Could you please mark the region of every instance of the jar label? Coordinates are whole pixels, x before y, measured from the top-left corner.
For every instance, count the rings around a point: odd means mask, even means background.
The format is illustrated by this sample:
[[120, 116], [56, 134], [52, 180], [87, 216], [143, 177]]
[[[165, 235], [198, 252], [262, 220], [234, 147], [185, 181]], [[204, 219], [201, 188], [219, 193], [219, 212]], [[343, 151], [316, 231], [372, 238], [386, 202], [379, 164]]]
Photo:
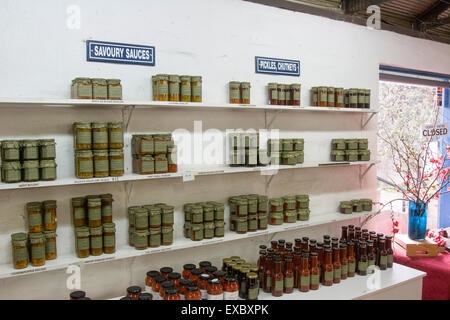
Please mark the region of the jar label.
[[173, 241], [173, 231], [168, 232], [162, 233], [162, 242], [167, 243], [172, 243]]
[[122, 97], [122, 87], [120, 86], [108, 86], [108, 97], [111, 98], [121, 99]]
[[328, 95], [326, 91], [321, 91], [319, 97], [320, 95], [320, 102], [327, 102], [328, 100]]
[[107, 160], [96, 160], [94, 161], [95, 171], [96, 173], [107, 172], [109, 172], [109, 161]]
[[325, 271], [324, 276], [324, 280], [327, 281], [333, 281], [333, 271]]
[[266, 277], [266, 286], [267, 288], [271, 288], [272, 284], [272, 278], [273, 277], [270, 276]]
[[246, 232], [248, 229], [248, 225], [247, 221], [243, 222], [238, 222], [236, 227], [238, 232]]
[[240, 90], [238, 88], [234, 89], [231, 89], [230, 87], [230, 99], [233, 100], [239, 100], [240, 98]]
[[73, 211], [74, 219], [85, 219], [85, 209], [81, 207], [77, 208], [73, 208]]
[[375, 259], [369, 259], [368, 262], [368, 266], [375, 265]]
[[284, 288], [293, 288], [294, 284], [294, 278], [292, 277], [285, 277], [284, 280]]
[[15, 149], [3, 149], [4, 156], [4, 160], [18, 160], [20, 159], [20, 155], [18, 147], [17, 149], [13, 148]]
[[342, 263], [341, 268], [341, 276], [349, 274], [348, 273], [348, 264], [343, 265]]
[[102, 213], [102, 217], [108, 217], [112, 216], [112, 206], [110, 205], [102, 205], [101, 211]]
[[191, 86], [189, 85], [182, 84], [181, 87], [181, 96], [190, 97], [191, 95]]
[[348, 265], [348, 272], [350, 273], [354, 273], [355, 271], [355, 266], [356, 268], [355, 262], [349, 262]]
[[286, 101], [290, 101], [291, 99], [291, 91], [289, 90], [287, 91], [286, 91], [285, 95], [285, 99]]
[[79, 165], [79, 173], [93, 173], [93, 160], [80, 160], [78, 161]]
[[161, 214], [159, 213], [155, 214], [151, 213], [150, 216], [150, 226], [155, 227], [159, 227], [161, 224]]
[[281, 91], [278, 91], [278, 100], [282, 101], [285, 100], [285, 96], [286, 96], [284, 91], [283, 90], [279, 90]]
[[45, 212], [44, 217], [44, 224], [54, 224], [56, 219], [56, 214], [55, 212], [51, 213], [53, 212]]
[[361, 271], [366, 271], [368, 267], [368, 262], [359, 261], [358, 264], [358, 270]]
[[152, 291], [153, 296], [153, 300], [162, 300], [160, 296], [159, 292], [156, 292]]
[[303, 274], [300, 278], [300, 286], [301, 286], [304, 287], [302, 286], [309, 287], [310, 285], [310, 276], [303, 276]]
[[180, 92], [180, 86], [178, 82], [173, 82], [173, 83], [171, 82], [169, 86], [169, 91], [171, 95], [179, 94]]
[[120, 159], [110, 159], [110, 170], [113, 171], [123, 171], [124, 169], [124, 159], [122, 158]]
[[46, 253], [55, 253], [56, 251], [56, 241], [49, 241], [47, 240], [45, 244], [45, 249]]
[[85, 238], [77, 238], [77, 249], [80, 250], [88, 250], [90, 248], [89, 237]]
[[208, 294], [207, 296], [207, 300], [224, 300], [224, 295], [222, 294], [218, 294], [214, 295], [212, 294]]
[[41, 226], [42, 224], [42, 218], [41, 214], [30, 214], [32, 215], [28, 215], [28, 225], [32, 227], [37, 226]]
[[145, 288], [145, 292], [153, 294], [152, 293], [152, 287], [146, 285]]
[[275, 89], [271, 89], [271, 99], [273, 100], [277, 100], [278, 98], [278, 91]]
[[242, 89], [242, 99], [245, 100], [249, 100], [250, 98], [250, 90], [248, 89]]
[[204, 221], [206, 222], [213, 221], [214, 219], [214, 212], [212, 211], [204, 211], [203, 216]]
[[38, 147], [27, 147], [23, 148], [23, 159], [39, 159], [39, 156]]
[[282, 280], [275, 280], [275, 291], [283, 291], [284, 281]]
[[201, 97], [202, 95], [202, 86], [194, 86], [196, 85], [192, 86], [192, 96], [195, 97]]
[[106, 144], [108, 143], [108, 139], [107, 130], [105, 129], [94, 129], [93, 132], [93, 143], [96, 144]]
[[149, 241], [151, 246], [153, 247], [160, 246], [161, 242], [161, 234], [158, 234], [154, 235], [150, 235], [149, 240], [151, 241]]
[[154, 151], [154, 142], [152, 139], [151, 141], [147, 140], [142, 140], [140, 144], [140, 148], [142, 153], [153, 153]]
[[334, 279], [340, 279], [341, 277], [341, 268], [334, 268], [333, 273], [334, 271]]
[[107, 86], [105, 85], [93, 85], [93, 96], [94, 98], [98, 98], [107, 99]]
[[224, 211], [220, 210], [222, 211], [217, 211], [216, 210], [214, 219], [217, 220], [224, 220]]
[[365, 103], [365, 94], [358, 94], [358, 103], [363, 104]]
[[296, 90], [293, 90], [293, 100], [298, 100], [296, 101], [300, 100], [300, 91]]
[[6, 173], [4, 169], [4, 171], [5, 181], [8, 182], [20, 181], [21, 179], [21, 171], [19, 170], [6, 170]]
[[39, 180], [39, 169], [37, 168], [27, 168], [29, 169], [24, 169], [24, 180], [26, 181], [35, 180]]
[[337, 101], [335, 101], [339, 104], [343, 104], [344, 103], [343, 96], [344, 95], [337, 95]]
[[247, 287], [246, 284], [247, 286], [247, 282], [245, 281], [241, 281], [240, 286], [240, 290], [239, 288], [240, 293], [245, 295]]
[[[147, 247], [148, 243], [148, 240], [147, 235], [142, 236], [135, 233], [133, 239], [135, 247]], [[151, 237], [150, 238], [151, 240]]]
[[141, 172], [154, 172], [154, 161], [152, 160], [150, 161], [146, 160], [142, 160], [141, 163]]
[[77, 96], [80, 97], [85, 97], [92, 98], [92, 85], [89, 85], [77, 84], [76, 91], [77, 89]]
[[110, 144], [123, 144], [123, 132], [120, 128], [119, 131], [110, 131]]
[[386, 265], [387, 263], [387, 256], [380, 256], [380, 263], [378, 264], [382, 265]]
[[78, 131], [76, 137], [76, 143], [79, 144], [91, 144], [92, 142], [92, 137], [91, 130], [87, 131]]
[[320, 276], [319, 274], [315, 275], [312, 274], [310, 280], [310, 284], [313, 285], [317, 285], [319, 284]]
[[46, 180], [56, 180], [56, 168], [54, 167], [52, 168], [42, 168], [41, 171], [41, 179]]
[[236, 291], [231, 292], [225, 291], [223, 293], [224, 300], [238, 300], [239, 294], [239, 293], [240, 292]]
[[14, 249], [13, 252], [13, 258], [14, 262], [19, 262], [23, 261], [28, 260], [28, 251], [26, 247], [24, 248]]
[[174, 222], [174, 214], [172, 213], [166, 213], [162, 214], [162, 223], [165, 224], [173, 224]]
[[169, 88], [168, 84], [164, 83], [165, 84], [158, 84], [157, 86], [157, 90], [159, 95], [168, 95]]
[[103, 248], [103, 240], [101, 236], [91, 236], [91, 248], [94, 249]]
[[103, 237], [103, 246], [106, 247], [115, 247], [115, 235], [108, 235]]
[[101, 208], [88, 208], [88, 219], [91, 220], [101, 220]]
[[357, 104], [358, 102], [358, 97], [355, 95], [350, 95], [349, 98], [349, 103], [352, 104]]
[[202, 300], [206, 300], [208, 295], [207, 292], [207, 290], [200, 289], [200, 291], [202, 295]]
[[393, 264], [393, 254], [388, 254], [387, 259], [387, 263], [389, 264]]
[[45, 257], [45, 247], [44, 245], [40, 245], [36, 246], [37, 245], [31, 245], [31, 255], [32, 259], [41, 259]]
[[164, 161], [155, 161], [155, 172], [164, 172], [168, 171], [168, 164], [167, 160], [162, 160]]
[[135, 228], [142, 229], [147, 228], [148, 226], [148, 216], [146, 215], [135, 215]]

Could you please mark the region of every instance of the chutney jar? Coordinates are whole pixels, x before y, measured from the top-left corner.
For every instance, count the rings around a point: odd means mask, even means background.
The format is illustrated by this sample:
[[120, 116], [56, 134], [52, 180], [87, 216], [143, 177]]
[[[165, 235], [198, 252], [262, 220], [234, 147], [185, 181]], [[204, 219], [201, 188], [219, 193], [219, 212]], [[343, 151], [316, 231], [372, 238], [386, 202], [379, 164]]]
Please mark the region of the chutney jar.
[[124, 147], [124, 127], [123, 122], [109, 122], [108, 125], [108, 136], [109, 148], [112, 149], [123, 149]]
[[155, 157], [155, 173], [167, 173], [168, 171], [168, 160], [166, 156], [161, 154], [156, 156]]
[[113, 149], [109, 151], [109, 175], [114, 177], [123, 176], [124, 174], [124, 155], [123, 150], [119, 149], [115, 150]]
[[94, 178], [94, 163], [93, 152], [89, 150], [78, 150], [75, 154], [75, 161], [76, 177], [82, 179]]
[[365, 108], [365, 100], [366, 102], [365, 93], [365, 89], [358, 89], [358, 106], [356, 107], [361, 108]]
[[301, 84], [292, 84], [290, 85], [291, 97], [291, 104], [289, 105], [296, 106], [300, 106], [301, 102]]
[[297, 139], [292, 139], [293, 143], [293, 151], [303, 151], [304, 149], [304, 139], [296, 138]]
[[204, 204], [203, 206], [202, 204], [203, 214], [203, 221], [205, 222], [209, 222], [214, 221], [214, 206], [209, 204]]
[[88, 150], [92, 149], [92, 130], [91, 123], [89, 122], [75, 122], [73, 125], [73, 130], [74, 142], [75, 150]]
[[172, 172], [173, 173], [178, 171], [177, 164], [177, 150], [176, 146], [172, 146], [174, 147], [168, 147], [167, 149], [168, 155], [167, 153], [168, 163], [168, 172]]
[[268, 83], [268, 88], [269, 104], [272, 105], [278, 105], [278, 98], [277, 83]]
[[162, 212], [161, 208], [154, 206], [146, 206], [144, 207], [148, 210], [149, 218], [149, 222], [150, 228], [159, 228], [162, 224]]
[[349, 201], [341, 201], [340, 204], [340, 213], [345, 214], [352, 214], [353, 212], [353, 207], [351, 202]]
[[45, 239], [45, 260], [52, 260], [56, 259], [57, 255], [56, 239], [56, 235], [57, 236], [55, 231], [45, 231], [43, 232]]
[[281, 155], [281, 164], [284, 165], [295, 165], [297, 164], [297, 160], [296, 155], [294, 152], [282, 152]]
[[297, 212], [297, 220], [302, 221], [308, 221], [310, 216], [310, 210], [309, 208], [306, 208], [302, 209], [297, 209], [296, 214]]
[[135, 249], [140, 250], [144, 250], [148, 248], [149, 235], [149, 231], [147, 230], [142, 230], [140, 231], [135, 231], [133, 235], [133, 242]]
[[21, 167], [21, 163], [18, 161], [12, 161], [8, 162], [3, 160], [1, 170], [2, 168], [2, 182], [8, 183], [12, 183], [19, 182], [22, 180]]
[[81, 227], [79, 227], [75, 228], [76, 241], [76, 245], [77, 257], [80, 258], [85, 258], [90, 256], [90, 231], [89, 227], [85, 226]]
[[107, 223], [111, 223], [113, 222], [112, 215], [112, 203], [113, 201], [112, 194], [102, 194], [101, 196], [100, 194], [101, 204], [101, 210], [102, 224]]
[[192, 223], [203, 223], [203, 207], [200, 205], [195, 204], [195, 205], [191, 207], [190, 214], [190, 220], [188, 220]]
[[20, 159], [20, 141], [14, 140], [3, 140], [1, 144], [1, 155], [2, 161], [19, 161]]
[[259, 213], [258, 212], [258, 196], [256, 195], [250, 195], [246, 196], [247, 201], [247, 205], [248, 215], [255, 214]]
[[54, 160], [42, 160], [39, 162], [40, 174], [40, 180], [45, 181], [52, 181], [56, 180], [57, 176], [57, 171], [56, 169], [57, 165]]
[[296, 208], [296, 200], [295, 196], [286, 196], [282, 198], [283, 202], [283, 211], [292, 210]]
[[161, 222], [162, 226], [172, 226], [174, 223], [174, 206], [166, 205], [161, 208]]
[[309, 195], [297, 195], [295, 196], [296, 202], [296, 209], [304, 209], [309, 208]]
[[177, 75], [169, 75], [169, 101], [180, 101], [180, 77]]
[[327, 90], [327, 106], [330, 107], [335, 107], [335, 88], [333, 87], [328, 87]]
[[45, 238], [43, 233], [41, 232], [37, 232], [39, 233], [31, 233], [29, 234], [30, 240], [30, 249], [31, 261], [31, 265], [35, 267], [39, 266], [43, 266], [45, 263]]
[[222, 220], [216, 220], [214, 223], [214, 237], [224, 237], [225, 227], [225, 222]]
[[108, 123], [106, 122], [94, 122], [91, 124], [92, 128], [92, 148], [95, 150], [103, 150], [108, 149], [109, 144], [108, 143]]
[[248, 232], [254, 232], [258, 230], [258, 215], [257, 213], [255, 214], [249, 214], [247, 222], [248, 226], [247, 227]]
[[160, 227], [158, 228], [150, 228], [149, 231], [149, 245], [151, 248], [155, 248], [160, 246], [161, 244], [161, 232], [162, 228]]
[[294, 155], [296, 160], [295, 161], [296, 164], [300, 164], [304, 163], [304, 151], [293, 151]]
[[191, 223], [189, 221], [185, 221], [184, 226], [184, 237], [188, 239], [192, 238], [191, 237]]
[[318, 98], [319, 106], [323, 107], [327, 107], [328, 103], [328, 88], [323, 86], [322, 87], [318, 87]]
[[258, 213], [258, 229], [261, 230], [266, 230], [267, 228], [268, 222], [268, 218], [267, 213]]
[[358, 139], [347, 139], [345, 141], [347, 151], [348, 150], [358, 150]]
[[202, 77], [200, 76], [192, 76], [191, 79], [191, 101], [194, 102], [202, 102]]
[[346, 161], [353, 162], [354, 162], [358, 161], [358, 157], [359, 155], [358, 150], [346, 150], [345, 153]]
[[191, 88], [191, 76], [187, 75], [183, 75], [180, 77], [181, 83], [180, 89], [181, 93], [181, 101], [184, 102], [191, 102], [192, 89]]
[[358, 150], [368, 150], [368, 139], [357, 139], [358, 145]]
[[165, 74], [158, 74], [157, 76], [156, 74], [156, 79], [157, 87], [156, 85], [157, 95], [157, 100], [160, 101], [169, 101], [169, 75]]
[[358, 199], [353, 199], [355, 200], [351, 200], [352, 208], [353, 212], [358, 212], [358, 213], [363, 211], [363, 206], [360, 200]]
[[54, 160], [56, 157], [56, 143], [54, 139], [40, 139], [42, 140], [38, 140], [39, 146], [39, 156], [40, 160]]
[[269, 224], [272, 225], [279, 225], [283, 224], [283, 212], [270, 212], [269, 217]]
[[248, 230], [248, 220], [247, 216], [243, 217], [241, 216], [237, 216], [235, 219], [234, 224], [235, 222], [235, 232], [239, 234], [246, 234]]
[[373, 207], [373, 203], [371, 199], [361, 199], [360, 202], [362, 206], [362, 210], [365, 211], [372, 211]]
[[370, 161], [370, 159], [371, 151], [369, 150], [359, 150], [358, 153], [358, 160], [361, 161]]
[[311, 100], [312, 106], [319, 106], [319, 92], [318, 87], [312, 87], [311, 90]]
[[250, 89], [251, 87], [250, 82], [242, 82], [240, 83], [241, 93], [241, 103], [244, 104], [250, 104]]
[[269, 200], [270, 212], [283, 212], [283, 200], [280, 198], [273, 198]]
[[74, 227], [79, 227], [86, 226], [86, 199], [83, 197], [77, 197], [71, 199], [72, 214]]
[[93, 99], [102, 100], [107, 100], [108, 98], [108, 85], [106, 79], [100, 78], [93, 78], [92, 80], [91, 78], [92, 86], [92, 97]]
[[39, 144], [38, 140], [22, 140], [20, 144], [21, 144], [22, 156], [22, 160], [39, 160]]
[[336, 101], [335, 106], [339, 108], [343, 108], [344, 106], [344, 89], [342, 88], [336, 88], [335, 91], [335, 99]]
[[98, 226], [100, 227], [91, 227], [90, 230], [90, 254], [93, 256], [98, 256], [102, 254], [103, 254], [103, 230], [102, 226]]
[[26, 208], [28, 225], [28, 231], [30, 234], [33, 233], [39, 233], [43, 231], [43, 224], [42, 207], [42, 203], [40, 202], [30, 202], [26, 204]]
[[278, 99], [278, 105], [286, 105], [286, 86], [283, 84], [279, 84], [277, 85]]
[[37, 160], [29, 160], [23, 162], [22, 167], [23, 177], [23, 181], [27, 182], [31, 182], [38, 181], [40, 176], [39, 173], [39, 161]]
[[193, 203], [188, 203], [183, 205], [184, 216], [184, 220], [186, 221], [190, 221], [191, 217], [191, 210], [194, 205], [195, 207], [195, 204]]
[[167, 142], [166, 135], [162, 134], [157, 134], [153, 135], [154, 146], [154, 150], [153, 153], [156, 154], [160, 154], [165, 155], [167, 152]]
[[107, 98], [110, 100], [122, 100], [122, 89], [121, 80], [119, 79], [108, 79], [106, 80], [107, 84]]
[[149, 155], [153, 154], [154, 152], [154, 139], [153, 135], [133, 135], [132, 140], [132, 154]]
[[215, 231], [215, 224], [212, 220], [212, 222], [205, 222], [204, 225], [204, 239], [211, 239], [214, 237]]
[[152, 156], [148, 155], [133, 155], [133, 173], [138, 174], [144, 175], [145, 174], [154, 174], [155, 172], [154, 163], [154, 159]]
[[43, 212], [44, 230], [47, 231], [56, 231], [57, 225], [57, 204], [56, 200], [47, 200], [42, 203], [43, 208]]
[[331, 160], [334, 161], [345, 161], [346, 157], [346, 151], [342, 150], [332, 150], [331, 153]]
[[80, 77], [78, 77], [72, 80], [71, 93], [71, 98], [74, 99], [92, 99], [93, 90], [92, 89], [92, 83], [90, 78]]
[[110, 254], [115, 253], [116, 249], [116, 243], [115, 234], [116, 230], [115, 228], [115, 224], [111, 222], [107, 222], [109, 223], [105, 223], [102, 225], [103, 229], [103, 250], [105, 254]]
[[191, 237], [189, 238], [193, 241], [199, 241], [203, 240], [204, 236], [204, 227], [203, 223], [191, 223], [191, 233], [190, 231]]
[[357, 108], [358, 106], [358, 89], [352, 88], [353, 89], [349, 89], [349, 107], [352, 108]]
[[240, 82], [235, 81], [231, 81], [230, 83], [229, 81], [229, 103], [232, 104], [238, 104], [241, 102], [240, 99], [241, 95], [240, 90]]
[[214, 220], [224, 220], [224, 212], [225, 208], [223, 203], [214, 202], [210, 202], [214, 207]]
[[346, 150], [346, 146], [345, 139], [332, 139], [331, 143], [332, 145], [332, 150]]
[[349, 108], [350, 107], [349, 104], [349, 91], [350, 90], [346, 89], [344, 91], [344, 106], [345, 108]]
[[95, 150], [93, 151], [94, 163], [94, 177], [105, 177], [109, 176], [109, 155], [107, 150]]
[[129, 224], [129, 226], [134, 227], [135, 221], [135, 212], [136, 210], [142, 208], [139, 206], [130, 206], [132, 207], [128, 207], [127, 212]]
[[239, 217], [247, 217], [248, 215], [248, 200], [242, 197], [237, 197], [234, 201], [236, 205], [235, 214]]
[[165, 246], [172, 245], [173, 243], [173, 228], [170, 224], [170, 226], [162, 226], [161, 229], [161, 245]]
[[88, 214], [88, 224], [90, 228], [99, 227], [102, 225], [101, 214], [101, 198], [96, 198], [92, 197], [94, 198], [88, 198], [87, 200]]
[[26, 233], [21, 232], [12, 234], [11, 235], [12, 253], [13, 269], [22, 269], [27, 267], [29, 262], [28, 241], [28, 237]]
[[148, 230], [149, 226], [149, 221], [148, 210], [143, 207], [139, 207], [141, 208], [136, 208], [134, 211], [134, 227], [136, 231]]
[[291, 209], [293, 210], [285, 210], [283, 214], [283, 222], [288, 223], [295, 223], [297, 220], [297, 210], [295, 209]]

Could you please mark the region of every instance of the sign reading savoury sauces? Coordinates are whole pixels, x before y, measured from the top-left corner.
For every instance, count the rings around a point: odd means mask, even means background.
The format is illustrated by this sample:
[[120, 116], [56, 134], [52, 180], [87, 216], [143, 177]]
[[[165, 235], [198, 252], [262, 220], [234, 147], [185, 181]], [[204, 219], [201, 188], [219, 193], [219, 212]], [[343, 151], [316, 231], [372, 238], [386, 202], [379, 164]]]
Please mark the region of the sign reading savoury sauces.
[[255, 56], [255, 72], [258, 73], [273, 74], [293, 76], [300, 76], [300, 61], [296, 60], [292, 60], [273, 58], [261, 57]]
[[151, 66], [155, 66], [155, 46], [134, 45], [130, 44], [106, 42], [100, 41], [88, 40], [86, 43], [86, 47], [87, 61], [112, 63], [127, 64], [131, 64]]

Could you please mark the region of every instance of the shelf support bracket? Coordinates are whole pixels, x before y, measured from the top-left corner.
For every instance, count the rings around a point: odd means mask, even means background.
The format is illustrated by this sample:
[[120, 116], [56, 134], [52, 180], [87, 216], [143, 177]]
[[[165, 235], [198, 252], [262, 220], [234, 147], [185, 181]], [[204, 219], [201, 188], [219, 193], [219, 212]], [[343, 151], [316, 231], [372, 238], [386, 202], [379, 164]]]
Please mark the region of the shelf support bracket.
[[268, 130], [270, 129], [273, 123], [277, 117], [283, 110], [276, 110], [275, 114], [273, 116], [268, 123], [268, 112], [269, 111], [265, 110], [265, 129]]
[[368, 171], [376, 164], [372, 163], [363, 171], [365, 172], [362, 172], [362, 168], [360, 165], [359, 168], [360, 174], [359, 175], [360, 185], [362, 185], [362, 182], [365, 176], [368, 172]]
[[372, 113], [364, 123], [364, 113], [361, 117], [361, 130], [363, 130], [368, 124], [375, 115], [375, 113]]
[[130, 121], [132, 117], [133, 112], [135, 108], [135, 106], [131, 105], [127, 105], [129, 106], [124, 106], [122, 109], [122, 120], [124, 124], [126, 133], [128, 130], [128, 128]]

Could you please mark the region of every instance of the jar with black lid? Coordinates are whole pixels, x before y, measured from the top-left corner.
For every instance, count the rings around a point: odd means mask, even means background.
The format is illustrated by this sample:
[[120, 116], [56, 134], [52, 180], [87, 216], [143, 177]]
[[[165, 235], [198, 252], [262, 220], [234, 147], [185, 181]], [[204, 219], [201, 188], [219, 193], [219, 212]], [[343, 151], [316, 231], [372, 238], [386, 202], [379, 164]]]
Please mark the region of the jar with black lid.
[[131, 286], [127, 288], [127, 294], [126, 296], [133, 298], [135, 300], [137, 300], [139, 295], [140, 295], [142, 291], [141, 287], [137, 286]]
[[86, 292], [82, 291], [74, 291], [70, 293], [70, 300], [78, 300], [85, 297], [86, 296]]
[[150, 293], [144, 292], [146, 293], [143, 293], [139, 294], [137, 301], [138, 300], [153, 300], [153, 295]]
[[206, 273], [210, 274], [212, 276], [215, 274], [213, 273], [217, 271], [217, 267], [213, 266], [207, 266], [203, 269], [205, 269]]
[[202, 272], [206, 273], [206, 269], [205, 268], [212, 265], [213, 264], [209, 261], [201, 261], [199, 264], [201, 270], [202, 268]]
[[165, 277], [167, 279], [168, 279], [168, 275], [173, 272], [173, 268], [169, 267], [162, 267], [160, 270], [161, 275]]
[[179, 282], [181, 278], [181, 274], [177, 272], [172, 272], [168, 274], [168, 280], [172, 282], [176, 287], [179, 287]]
[[189, 279], [190, 277], [191, 271], [197, 267], [193, 264], [185, 264], [184, 266], [183, 264], [183, 268], [182, 277], [185, 279]]

